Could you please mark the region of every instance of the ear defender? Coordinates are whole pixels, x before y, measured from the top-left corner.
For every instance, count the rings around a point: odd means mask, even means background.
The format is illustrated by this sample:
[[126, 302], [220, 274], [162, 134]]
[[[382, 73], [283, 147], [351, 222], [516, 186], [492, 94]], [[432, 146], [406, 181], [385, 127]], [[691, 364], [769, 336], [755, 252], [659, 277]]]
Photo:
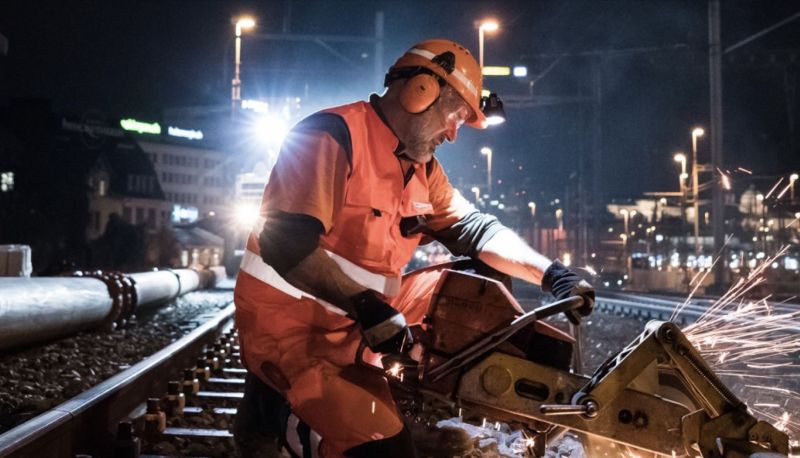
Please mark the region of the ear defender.
[[415, 114], [421, 113], [425, 111], [438, 99], [440, 92], [440, 83], [434, 75], [424, 73], [420, 73], [409, 78], [404, 82], [399, 95], [399, 101], [404, 110], [410, 113]]

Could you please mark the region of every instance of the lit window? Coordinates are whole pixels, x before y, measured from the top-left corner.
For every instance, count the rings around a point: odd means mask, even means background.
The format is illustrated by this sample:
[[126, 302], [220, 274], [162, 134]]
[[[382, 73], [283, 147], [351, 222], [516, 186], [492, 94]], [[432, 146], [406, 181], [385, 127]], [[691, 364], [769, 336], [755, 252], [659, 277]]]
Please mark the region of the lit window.
[[9, 192], [13, 190], [14, 186], [14, 172], [8, 171], [10, 172], [4, 172], [0, 173], [0, 192]]

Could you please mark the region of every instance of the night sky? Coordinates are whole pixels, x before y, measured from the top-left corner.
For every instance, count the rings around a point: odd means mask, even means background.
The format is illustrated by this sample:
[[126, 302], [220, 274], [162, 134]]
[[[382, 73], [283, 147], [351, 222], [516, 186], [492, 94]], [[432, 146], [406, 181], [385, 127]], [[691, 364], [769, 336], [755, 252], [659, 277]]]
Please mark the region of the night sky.
[[[546, 194], [559, 195], [582, 159], [589, 161], [591, 72], [593, 63], [601, 74], [603, 175], [607, 197], [634, 196], [645, 191], [675, 191], [678, 176], [672, 153], [690, 148], [690, 127], [708, 124], [707, 4], [702, 1], [318, 1], [85, 1], [51, 2], [13, 0], [0, 6], [0, 31], [9, 41], [8, 55], [0, 58], [0, 105], [10, 97], [39, 97], [49, 99], [57, 112], [81, 115], [87, 111], [157, 120], [166, 108], [229, 103], [233, 55], [233, 17], [246, 13], [257, 17], [257, 31], [244, 35], [242, 76], [244, 97], [302, 97], [308, 113], [330, 104], [362, 99], [380, 88], [374, 68], [374, 45], [367, 43], [331, 43], [332, 52], [317, 44], [259, 39], [262, 33], [373, 36], [376, 10], [385, 12], [384, 68], [416, 41], [438, 37], [455, 39], [478, 53], [475, 20], [492, 16], [501, 22], [501, 32], [486, 38], [486, 64], [528, 65], [530, 78], [526, 80], [487, 78], [486, 84], [504, 95], [558, 96], [573, 102], [523, 108], [509, 104], [507, 125], [485, 132], [462, 130], [458, 143], [443, 147], [439, 156], [454, 181], [480, 182], [485, 176], [481, 145], [494, 148], [496, 177], [523, 182]], [[763, 175], [777, 175], [800, 170], [796, 91], [800, 61], [800, 20], [796, 20], [726, 56], [723, 67], [726, 164], [729, 168], [744, 167]], [[723, 49], [800, 11], [797, 1], [734, 1], [722, 2]], [[701, 142], [701, 161], [709, 160], [709, 144]]]

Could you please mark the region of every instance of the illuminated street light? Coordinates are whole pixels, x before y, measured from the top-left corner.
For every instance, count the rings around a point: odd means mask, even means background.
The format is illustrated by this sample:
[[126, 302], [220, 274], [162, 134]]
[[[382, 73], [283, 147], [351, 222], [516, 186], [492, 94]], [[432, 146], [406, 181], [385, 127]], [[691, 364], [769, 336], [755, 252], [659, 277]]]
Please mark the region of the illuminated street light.
[[255, 27], [255, 20], [250, 17], [241, 17], [236, 20], [235, 25], [235, 66], [234, 77], [232, 81], [232, 116], [236, 111], [241, 98], [241, 82], [240, 75], [241, 53], [241, 37], [243, 29], [249, 29]]
[[289, 127], [283, 118], [273, 113], [268, 113], [259, 117], [252, 125], [252, 132], [255, 137], [261, 143], [276, 148], [280, 147], [289, 130]]
[[488, 147], [482, 147], [480, 151], [482, 155], [487, 156], [487, 183], [488, 191], [491, 195], [492, 189], [492, 149]]
[[236, 205], [234, 214], [237, 225], [242, 229], [251, 229], [259, 217], [259, 207], [254, 204], [245, 204], [244, 203]]
[[559, 208], [560, 209], [556, 209], [555, 214], [559, 231], [563, 230], [563, 210]]
[[493, 32], [499, 30], [499, 25], [496, 21], [492, 20], [485, 20], [480, 22], [478, 26], [479, 34], [479, 64], [482, 70], [483, 69], [484, 63], [484, 36], [485, 32]]
[[684, 179], [686, 175], [687, 177], [686, 171], [686, 167], [687, 159], [685, 154], [679, 152], [674, 155], [674, 161], [681, 163], [681, 173], [679, 176], [679, 186], [682, 196], [685, 192], [685, 186]]
[[692, 139], [692, 196], [695, 216], [694, 223], [695, 251], [696, 256], [700, 254], [699, 221], [699, 189], [697, 142], [698, 138], [704, 135], [705, 131], [701, 127], [696, 127], [691, 131]]
[[624, 225], [624, 229], [623, 233], [627, 235], [629, 231], [629, 217], [632, 216], [630, 212], [626, 209], [619, 209], [619, 213], [623, 216]]
[[530, 208], [531, 217], [535, 217], [536, 209], [536, 203], [531, 201], [531, 202], [528, 203], [528, 207]]
[[471, 188], [471, 191], [475, 194], [475, 198], [476, 204], [479, 202], [480, 196], [480, 191], [479, 187], [475, 186]]
[[789, 179], [790, 181], [790, 197], [791, 201], [794, 201], [795, 197], [794, 184], [800, 177], [797, 173], [792, 173], [794, 174], [791, 174]]

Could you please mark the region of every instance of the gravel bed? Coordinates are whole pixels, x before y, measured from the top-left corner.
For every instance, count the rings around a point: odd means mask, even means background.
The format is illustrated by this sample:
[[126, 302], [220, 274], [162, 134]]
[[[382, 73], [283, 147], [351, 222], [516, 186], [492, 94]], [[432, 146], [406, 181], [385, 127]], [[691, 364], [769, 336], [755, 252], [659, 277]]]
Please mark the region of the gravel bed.
[[[202, 315], [215, 312], [229, 304], [232, 299], [231, 291], [191, 292], [168, 306], [141, 315], [122, 328], [110, 333], [87, 332], [48, 344], [0, 356], [0, 433], [72, 397], [136, 363], [187, 333], [202, 321]], [[582, 372], [590, 374], [609, 357], [616, 354], [642, 332], [647, 320], [639, 317], [621, 316], [597, 311], [580, 326], [582, 349]], [[459, 456], [473, 457], [526, 456], [522, 454], [508, 454], [502, 443], [511, 444], [518, 433], [504, 425], [499, 432], [492, 425], [480, 432], [481, 418], [464, 411], [466, 422], [471, 425], [472, 442], [469, 451]], [[230, 441], [222, 440], [203, 445], [186, 442], [161, 443], [152, 451], [192, 455], [225, 456], [231, 454]], [[587, 456], [584, 439], [568, 434], [548, 447], [547, 457], [579, 458]], [[414, 422], [433, 425], [442, 420], [453, 418], [454, 412], [432, 409], [425, 416]], [[547, 320], [562, 330], [568, 330], [568, 323], [561, 315]], [[197, 427], [214, 420], [201, 417], [182, 420]], [[530, 299], [521, 302], [526, 309], [534, 304]], [[724, 380], [736, 391], [739, 386], [731, 380]], [[227, 428], [226, 419], [212, 427]], [[742, 395], [743, 401], [756, 402]]]
[[43, 345], [22, 349], [8, 354], [0, 355], [0, 434], [5, 431], [65, 401], [137, 363], [188, 333], [204, 321], [203, 315], [215, 313], [224, 308], [232, 301], [232, 292], [228, 290], [198, 291], [185, 294], [166, 306], [142, 311], [124, 326], [109, 333], [102, 333], [89, 331]]

